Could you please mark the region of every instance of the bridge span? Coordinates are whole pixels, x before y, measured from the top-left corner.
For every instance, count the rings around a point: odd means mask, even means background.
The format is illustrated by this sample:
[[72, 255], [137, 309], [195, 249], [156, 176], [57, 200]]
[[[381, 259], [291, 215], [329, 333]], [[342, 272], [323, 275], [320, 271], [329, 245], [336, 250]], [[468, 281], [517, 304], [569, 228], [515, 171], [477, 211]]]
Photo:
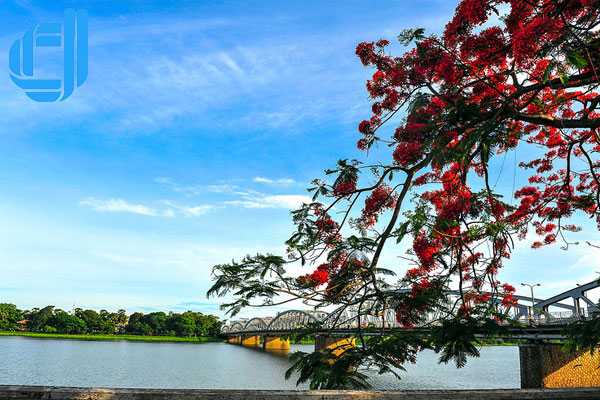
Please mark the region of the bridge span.
[[[587, 318], [600, 312], [600, 308], [586, 295], [590, 290], [600, 287], [600, 281], [592, 281], [545, 299], [514, 295], [519, 304], [503, 310], [511, 320], [520, 324], [506, 324], [502, 338], [528, 340], [530, 344], [520, 346], [522, 388], [547, 387], [600, 386], [600, 353], [563, 355], [560, 347], [549, 342], [562, 339], [565, 326], [575, 321]], [[271, 317], [260, 317], [230, 321], [223, 326], [221, 331], [229, 343], [261, 348], [271, 351], [287, 351], [291, 349], [290, 336], [301, 333], [315, 336], [315, 351], [327, 350], [337, 356], [356, 345], [355, 339], [356, 335], [365, 336], [395, 334], [406, 332], [425, 331], [433, 326], [440, 315], [427, 315], [422, 325], [408, 329], [398, 324], [393, 308], [376, 314], [362, 313], [355, 307], [342, 306], [331, 312], [319, 310], [288, 310]], [[589, 379], [581, 381], [583, 369], [573, 370], [583, 365], [590, 366]], [[450, 291], [450, 296], [459, 296], [458, 291]]]
[[[377, 315], [364, 314], [358, 313], [358, 308], [342, 306], [331, 312], [308, 310], [290, 310], [279, 313], [273, 317], [259, 317], [230, 321], [222, 327], [222, 334], [230, 335], [292, 334], [317, 327], [317, 331], [348, 333], [359, 330], [365, 330], [365, 334], [370, 333], [368, 328], [387, 331], [403, 329], [396, 320], [394, 310], [390, 309]], [[508, 309], [508, 316], [514, 321], [523, 322], [531, 332], [537, 330], [549, 332], [574, 321], [585, 318], [594, 313], [600, 312], [600, 308], [586, 296], [587, 291], [600, 287], [600, 281], [592, 281], [551, 297], [545, 300], [518, 295], [513, 296], [519, 301], [517, 305]], [[437, 315], [427, 315], [424, 326], [428, 325], [436, 319]], [[449, 295], [458, 296], [458, 291], [449, 291]], [[572, 300], [572, 304], [564, 303], [568, 300]], [[581, 302], [585, 303], [588, 307], [582, 307]], [[408, 290], [397, 290], [404, 293]]]

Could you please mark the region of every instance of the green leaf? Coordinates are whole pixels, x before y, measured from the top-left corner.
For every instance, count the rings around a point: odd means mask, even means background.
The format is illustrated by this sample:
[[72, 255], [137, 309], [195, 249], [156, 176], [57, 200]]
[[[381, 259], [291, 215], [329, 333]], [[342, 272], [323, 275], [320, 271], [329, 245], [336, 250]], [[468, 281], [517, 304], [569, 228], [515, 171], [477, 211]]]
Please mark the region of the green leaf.
[[566, 84], [568, 81], [568, 77], [565, 73], [561, 72], [559, 75], [559, 78], [562, 84]]
[[549, 81], [550, 77], [551, 74], [554, 67], [554, 63], [552, 62], [550, 62], [546, 68], [544, 72], [543, 79], [543, 83], [547, 83]]
[[580, 54], [577, 52], [573, 51], [568, 54], [567, 55], [567, 59], [570, 64], [578, 68], [583, 68], [587, 66], [588, 64], [588, 60]]
[[482, 143], [481, 154], [481, 159], [482, 163], [487, 164], [490, 154], [490, 148], [488, 143], [487, 142], [483, 142], [485, 143]]
[[557, 66], [557, 70], [559, 77], [560, 81], [561, 79], [562, 84], [566, 84], [568, 82], [569, 78], [568, 74], [564, 67], [565, 66], [559, 65]]
[[402, 223], [396, 232], [397, 237], [396, 242], [396, 243], [400, 243], [406, 234], [407, 234], [409, 225], [410, 225], [410, 221], [404, 221], [406, 222]]
[[401, 44], [406, 45], [410, 44], [413, 40], [420, 40], [424, 38], [424, 34], [425, 30], [424, 28], [418, 28], [414, 29], [406, 29], [402, 30], [400, 34], [396, 37]]

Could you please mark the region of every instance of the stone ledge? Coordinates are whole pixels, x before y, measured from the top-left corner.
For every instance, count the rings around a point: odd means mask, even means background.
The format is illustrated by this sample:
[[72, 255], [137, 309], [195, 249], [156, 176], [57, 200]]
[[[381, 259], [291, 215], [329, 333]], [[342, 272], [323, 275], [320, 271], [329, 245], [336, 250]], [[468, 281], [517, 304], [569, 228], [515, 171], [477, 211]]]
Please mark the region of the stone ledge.
[[600, 389], [595, 388], [575, 389], [518, 389], [496, 390], [434, 390], [412, 391], [298, 391], [262, 390], [162, 389], [104, 388], [80, 388], [0, 385], [0, 400], [28, 400], [32, 399], [47, 400], [231, 400], [356, 400], [463, 400], [561, 400], [566, 399], [589, 400], [600, 400]]

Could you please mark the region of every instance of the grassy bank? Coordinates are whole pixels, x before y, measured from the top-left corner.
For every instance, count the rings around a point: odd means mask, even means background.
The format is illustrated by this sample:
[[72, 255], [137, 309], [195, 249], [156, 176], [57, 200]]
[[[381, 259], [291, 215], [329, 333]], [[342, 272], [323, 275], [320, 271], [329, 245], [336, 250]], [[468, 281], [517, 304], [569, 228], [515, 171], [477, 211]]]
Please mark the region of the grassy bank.
[[153, 336], [131, 335], [118, 335], [96, 334], [70, 334], [48, 333], [20, 332], [0, 331], [0, 336], [15, 336], [42, 339], [64, 339], [77, 340], [100, 341], [125, 341], [148, 342], [172, 342], [195, 343], [204, 343], [221, 341], [221, 339], [214, 337], [188, 337], [166, 336]]

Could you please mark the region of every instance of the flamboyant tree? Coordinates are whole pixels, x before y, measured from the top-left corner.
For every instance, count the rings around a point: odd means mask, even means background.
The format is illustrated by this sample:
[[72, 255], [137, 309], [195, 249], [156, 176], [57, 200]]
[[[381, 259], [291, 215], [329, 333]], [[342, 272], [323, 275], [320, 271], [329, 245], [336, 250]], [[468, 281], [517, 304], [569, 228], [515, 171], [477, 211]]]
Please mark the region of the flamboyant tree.
[[[300, 381], [310, 380], [313, 387], [367, 386], [367, 381], [359, 366], [372, 365], [384, 373], [409, 361], [424, 347], [441, 353], [441, 361], [453, 360], [461, 367], [469, 355], [477, 355], [476, 334], [493, 334], [507, 317], [506, 309], [515, 303], [513, 286], [500, 281], [497, 274], [513, 248], [514, 241], [537, 237], [530, 245], [536, 248], [559, 242], [569, 246], [568, 232], [580, 229], [568, 220], [578, 213], [600, 221], [600, 164], [597, 156], [600, 151], [600, 0], [462, 0], [441, 36], [427, 34], [421, 29], [405, 30], [397, 39], [409, 49], [399, 57], [388, 53], [389, 40], [359, 43], [355, 51], [361, 62], [375, 71], [366, 86], [372, 100], [371, 117], [359, 123], [357, 148], [366, 153], [375, 146], [390, 149], [386, 156], [366, 165], [354, 160], [340, 160], [335, 169], [325, 171], [329, 179], [313, 181], [314, 200], [292, 213], [297, 229], [286, 243], [288, 256], [260, 255], [214, 267], [215, 283], [209, 294], [233, 295], [234, 301], [223, 306], [234, 314], [245, 307], [270, 305], [300, 299], [316, 309], [331, 306], [350, 308], [360, 316], [375, 318], [393, 309], [399, 324], [407, 329], [403, 333], [358, 334], [361, 345], [347, 351], [333, 363], [326, 352], [296, 355], [294, 369], [300, 373]], [[518, 146], [530, 148], [518, 154], [540, 154], [519, 164], [528, 174], [529, 184], [515, 191], [516, 205], [511, 205], [497, 192], [488, 167], [493, 156], [515, 150]], [[384, 246], [399, 246], [409, 241], [408, 258], [398, 261], [409, 270], [391, 284], [389, 265], [380, 265]], [[297, 277], [286, 275], [286, 265], [299, 262], [312, 268], [312, 272]], [[426, 332], [411, 328], [423, 326], [425, 315], [437, 315]], [[397, 124], [390, 138], [378, 133], [386, 123]], [[459, 292], [455, 300], [447, 301], [451, 289]]]

